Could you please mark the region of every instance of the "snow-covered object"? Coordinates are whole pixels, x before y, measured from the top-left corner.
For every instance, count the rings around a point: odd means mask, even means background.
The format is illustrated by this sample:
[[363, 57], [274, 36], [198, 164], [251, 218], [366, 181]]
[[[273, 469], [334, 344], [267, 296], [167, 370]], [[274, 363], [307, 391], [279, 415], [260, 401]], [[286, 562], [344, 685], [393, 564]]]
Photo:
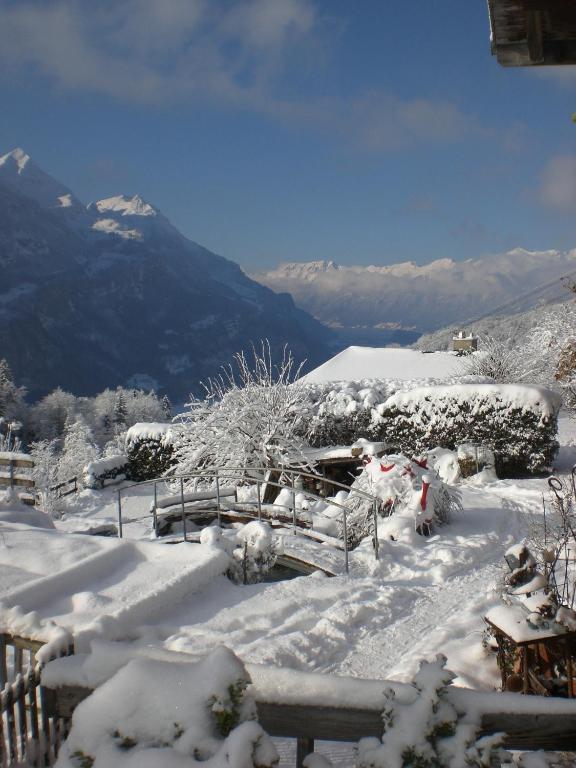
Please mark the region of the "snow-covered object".
[[457, 484], [461, 478], [461, 472], [459, 463], [457, 453], [448, 449], [437, 447], [427, 452], [428, 465], [433, 469], [444, 482], [451, 485]]
[[9, 488], [0, 493], [0, 528], [14, 524], [29, 526], [36, 528], [51, 529], [55, 528], [54, 524], [48, 514], [34, 507], [22, 503], [15, 489]]
[[141, 422], [133, 425], [127, 430], [125, 439], [127, 449], [138, 442], [145, 440], [152, 440], [160, 442], [164, 444], [170, 444], [173, 438], [173, 424], [169, 423], [163, 423], [153, 422], [149, 423]]
[[386, 691], [388, 704], [383, 713], [384, 733], [382, 739], [366, 738], [359, 740], [357, 768], [407, 768], [411, 766], [451, 766], [458, 768], [471, 765], [490, 766], [494, 750], [501, 744], [502, 734], [479, 739], [480, 719], [460, 714], [448, 698], [448, 688], [455, 675], [445, 668], [446, 658], [439, 655], [434, 662], [422, 662], [420, 669], [413, 681], [414, 697], [411, 703], [399, 702], [392, 691]]
[[383, 431], [389, 441], [413, 452], [422, 452], [436, 445], [453, 449], [456, 445], [467, 442], [488, 446], [495, 452], [497, 473], [541, 472], [549, 469], [558, 447], [556, 440], [557, 418], [561, 403], [559, 395], [545, 388], [520, 385], [460, 384], [449, 386], [424, 387], [394, 394], [377, 408]]
[[[351, 486], [352, 491], [356, 489], [377, 497], [380, 501], [378, 512], [380, 516], [399, 515], [409, 518], [418, 533], [429, 534], [434, 523], [442, 523], [448, 520], [450, 512], [461, 507], [459, 492], [442, 481], [437, 472], [428, 465], [428, 460], [425, 456], [411, 459], [401, 454], [386, 455], [380, 459], [373, 458], [365, 464], [361, 474]], [[348, 535], [353, 543], [368, 535], [373, 535], [373, 511], [371, 503], [355, 493], [351, 493], [346, 503], [351, 511], [347, 519]]]
[[30, 640], [42, 641], [44, 645], [36, 654], [37, 661], [44, 663], [61, 655], [62, 652], [73, 646], [73, 638], [69, 631], [49, 620], [41, 619], [35, 611], [25, 613], [19, 606], [8, 607], [0, 602], [0, 632], [16, 636], [24, 637]]
[[128, 471], [128, 457], [124, 454], [120, 454], [99, 459], [88, 463], [84, 468], [83, 473], [84, 485], [89, 488], [96, 489], [115, 482], [120, 482], [125, 479]]
[[[424, 387], [433, 387], [442, 385], [487, 383], [493, 380], [474, 376], [453, 375], [440, 378], [425, 377], [413, 378], [373, 378], [315, 383], [305, 382], [305, 387], [307, 394], [307, 410], [310, 418], [307, 424], [307, 436], [313, 446], [329, 446], [355, 443], [360, 439], [379, 442], [386, 442], [386, 430], [380, 414], [381, 407], [393, 394]], [[352, 366], [351, 375], [359, 375]]]
[[175, 663], [146, 659], [133, 659], [77, 707], [74, 713], [71, 731], [56, 764], [58, 768], [77, 768], [78, 764], [90, 765], [94, 768], [182, 768], [202, 765], [209, 768], [272, 768], [278, 762], [278, 755], [271, 740], [256, 721], [256, 709], [253, 699], [245, 693], [250, 679], [244, 666], [230, 650], [222, 646], [197, 663]]
[[239, 572], [236, 576], [245, 583], [256, 580], [272, 568], [276, 561], [276, 549], [271, 527], [268, 523], [258, 520], [254, 520], [242, 527], [237, 534], [237, 540], [240, 546], [234, 550], [233, 554], [239, 566]]

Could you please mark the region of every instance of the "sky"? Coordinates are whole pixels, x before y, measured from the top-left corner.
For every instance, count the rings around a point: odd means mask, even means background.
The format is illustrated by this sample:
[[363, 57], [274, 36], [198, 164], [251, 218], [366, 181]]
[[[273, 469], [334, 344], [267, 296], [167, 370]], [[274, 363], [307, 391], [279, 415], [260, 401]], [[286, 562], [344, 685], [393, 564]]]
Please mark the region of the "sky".
[[418, 0], [392, 3], [387, 0], [121, 0], [0, 0], [0, 154], [20, 145], [45, 170], [69, 186], [85, 202], [117, 194], [139, 194], [160, 209], [188, 237], [253, 271], [271, 268], [281, 262], [332, 259], [341, 264], [387, 264], [410, 260], [422, 264], [437, 258], [467, 259], [519, 247], [542, 249], [576, 247], [576, 126], [570, 118], [576, 110], [576, 72], [572, 69], [503, 69], [491, 55], [486, 0]]

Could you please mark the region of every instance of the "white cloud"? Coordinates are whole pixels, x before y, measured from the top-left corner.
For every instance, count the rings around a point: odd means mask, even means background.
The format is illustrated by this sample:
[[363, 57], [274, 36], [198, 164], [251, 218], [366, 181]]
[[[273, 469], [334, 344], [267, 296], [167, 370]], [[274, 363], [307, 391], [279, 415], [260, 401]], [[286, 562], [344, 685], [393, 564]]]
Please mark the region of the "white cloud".
[[539, 195], [541, 202], [548, 206], [559, 209], [572, 210], [576, 207], [576, 155], [556, 155], [550, 159], [542, 174]]

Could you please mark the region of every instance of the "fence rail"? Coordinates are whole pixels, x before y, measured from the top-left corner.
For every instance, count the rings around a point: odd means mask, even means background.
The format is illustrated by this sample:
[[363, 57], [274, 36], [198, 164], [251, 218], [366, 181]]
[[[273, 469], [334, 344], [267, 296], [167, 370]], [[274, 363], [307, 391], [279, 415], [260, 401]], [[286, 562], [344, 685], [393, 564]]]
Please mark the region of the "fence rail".
[[56, 498], [58, 499], [78, 492], [78, 484], [77, 477], [74, 477], [67, 480], [61, 482], [55, 485], [50, 487], [50, 492], [56, 493]]

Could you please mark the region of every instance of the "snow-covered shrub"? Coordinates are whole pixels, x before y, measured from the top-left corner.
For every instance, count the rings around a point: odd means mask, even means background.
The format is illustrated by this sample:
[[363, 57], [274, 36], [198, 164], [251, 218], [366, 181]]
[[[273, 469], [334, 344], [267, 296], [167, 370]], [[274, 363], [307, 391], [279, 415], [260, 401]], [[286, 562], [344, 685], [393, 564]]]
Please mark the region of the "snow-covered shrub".
[[222, 371], [221, 376], [205, 385], [206, 395], [204, 399], [193, 401], [189, 411], [178, 418], [180, 429], [174, 444], [175, 473], [186, 475], [197, 471], [228, 467], [227, 483], [230, 479], [242, 480], [245, 473], [234, 468], [279, 467], [288, 463], [306, 464], [302, 452], [307, 413], [306, 409], [307, 397], [304, 386], [297, 380], [300, 368], [289, 351], [285, 349], [283, 359], [276, 365], [272, 360], [270, 347], [265, 341], [258, 351], [254, 350], [253, 359], [248, 359], [242, 352], [235, 355], [233, 363]]
[[313, 447], [323, 447], [333, 445], [350, 445], [360, 437], [378, 441], [386, 440], [377, 408], [396, 392], [404, 392], [418, 387], [464, 383], [479, 383], [492, 381], [484, 377], [462, 375], [448, 377], [441, 379], [415, 379], [409, 380], [387, 379], [366, 379], [350, 381], [304, 384], [307, 395], [306, 410], [309, 416], [306, 422], [304, 435]]
[[35, 482], [35, 487], [40, 496], [42, 509], [51, 515], [54, 511], [56, 500], [56, 493], [50, 489], [57, 484], [58, 478], [58, 458], [56, 440], [44, 440], [34, 443], [30, 445], [30, 455], [34, 462], [34, 466], [32, 469], [32, 476]]
[[361, 739], [358, 746], [357, 768], [441, 768], [490, 767], [495, 759], [502, 739], [502, 733], [479, 738], [480, 720], [460, 714], [447, 697], [449, 686], [455, 675], [445, 668], [446, 658], [439, 655], [434, 662], [423, 662], [412, 683], [413, 693], [409, 701], [399, 701], [392, 690], [385, 691], [387, 706], [383, 713], [384, 725], [384, 734], [381, 740], [375, 737]]
[[246, 692], [250, 679], [242, 663], [226, 648], [220, 647], [198, 663], [182, 663], [140, 659], [132, 660], [79, 705], [74, 712], [71, 731], [56, 764], [57, 768], [179, 768], [198, 766], [205, 768], [272, 768], [278, 763], [278, 755], [270, 738], [256, 721], [256, 708], [253, 700]]
[[485, 445], [494, 451], [497, 471], [500, 476], [547, 471], [551, 465], [558, 448], [556, 438], [558, 413], [561, 402], [559, 396], [549, 390], [533, 386], [483, 384], [420, 388], [394, 395], [378, 408], [383, 432], [389, 442], [413, 453], [421, 453], [434, 446], [453, 449], [459, 444], [467, 442]]
[[127, 431], [125, 444], [128, 461], [128, 475], [132, 480], [141, 481], [163, 476], [175, 463], [173, 446], [174, 432], [171, 424], [161, 423], [137, 423]]
[[83, 470], [83, 483], [87, 488], [98, 489], [102, 488], [107, 485], [122, 481], [127, 477], [129, 462], [128, 457], [122, 453], [118, 455], [102, 458], [88, 463]]
[[387, 517], [394, 514], [401, 514], [413, 521], [413, 527], [417, 532], [425, 535], [429, 534], [433, 525], [447, 522], [451, 512], [461, 509], [460, 492], [443, 482], [435, 471], [429, 467], [427, 459], [410, 460], [405, 455], [397, 454], [378, 459], [372, 457], [366, 464], [361, 474], [352, 484], [350, 493], [345, 503], [350, 511], [347, 516], [347, 531], [349, 545], [354, 546], [364, 538], [374, 534], [374, 510], [371, 502], [352, 491], [359, 490], [376, 497], [380, 501], [376, 513], [381, 517]]
[[262, 521], [254, 520], [239, 530], [237, 536], [238, 547], [232, 552], [236, 565], [232, 573], [234, 579], [245, 584], [260, 580], [275, 564], [277, 555], [271, 527], [268, 523]]

